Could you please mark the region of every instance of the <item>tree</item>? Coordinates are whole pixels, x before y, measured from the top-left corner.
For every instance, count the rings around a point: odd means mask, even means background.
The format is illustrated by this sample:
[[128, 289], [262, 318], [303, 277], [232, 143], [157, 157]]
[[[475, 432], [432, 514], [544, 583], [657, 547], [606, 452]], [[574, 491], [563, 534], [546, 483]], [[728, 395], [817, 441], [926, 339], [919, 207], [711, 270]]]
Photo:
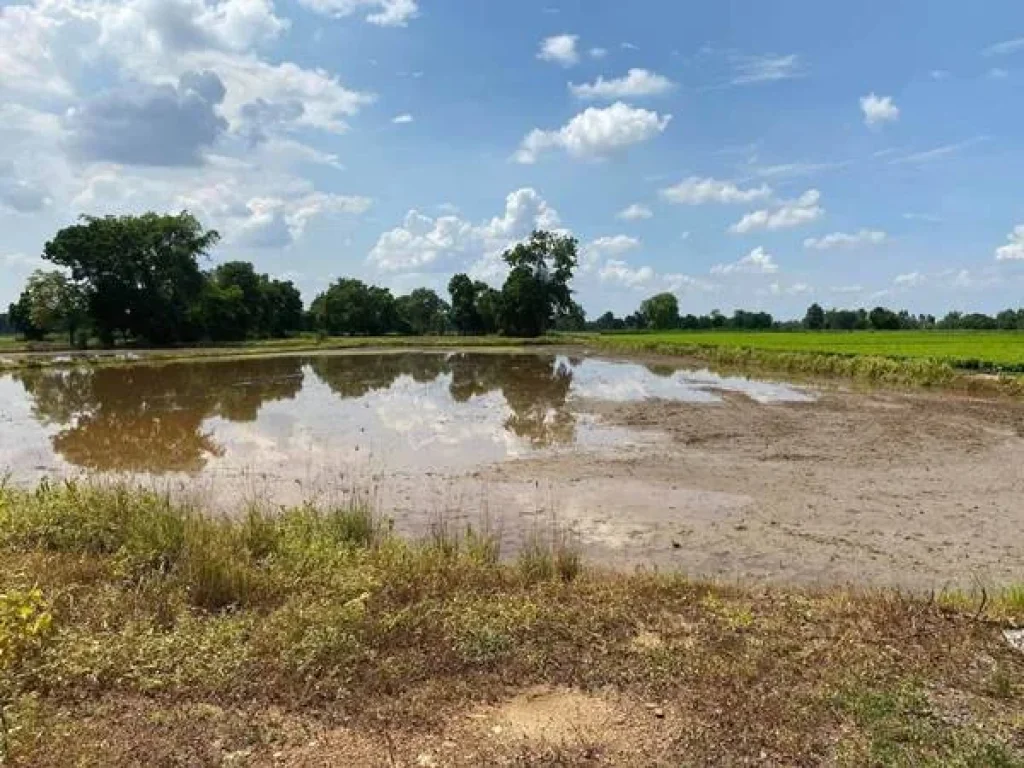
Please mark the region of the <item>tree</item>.
[[818, 331], [825, 329], [825, 312], [819, 304], [814, 303], [808, 307], [803, 323], [804, 327], [809, 330]]
[[478, 327], [477, 332], [484, 334], [494, 334], [498, 332], [501, 313], [502, 300], [501, 293], [488, 285], [480, 281], [473, 283], [475, 298], [474, 304]]
[[480, 332], [480, 320], [476, 305], [476, 288], [472, 280], [466, 274], [460, 273], [453, 276], [449, 282], [448, 289], [451, 300], [450, 316], [452, 324], [459, 333], [466, 335]]
[[158, 344], [183, 340], [193, 333], [190, 324], [193, 306], [202, 293], [204, 280], [197, 263], [220, 239], [215, 230], [205, 230], [197, 219], [185, 211], [177, 215], [146, 214], [139, 216], [83, 217], [82, 222], [61, 230], [44, 246], [44, 258], [71, 271], [73, 280], [82, 285], [92, 326], [103, 341], [112, 342], [116, 332]]
[[368, 335], [392, 333], [399, 330], [399, 317], [394, 297], [388, 289], [367, 285], [357, 279], [341, 278], [315, 299], [311, 307], [316, 329], [330, 335]]
[[412, 334], [419, 335], [431, 334], [438, 335], [444, 334], [447, 328], [449, 308], [447, 304], [435, 291], [425, 288], [419, 288], [407, 295], [398, 298], [396, 302], [399, 316]]
[[676, 328], [679, 324], [679, 310], [678, 301], [675, 295], [668, 292], [663, 292], [651, 297], [642, 302], [639, 312], [646, 318], [646, 325], [650, 328], [661, 330]]
[[575, 238], [539, 230], [533, 232], [527, 242], [518, 244], [502, 255], [511, 270], [501, 291], [501, 330], [508, 335], [525, 336], [539, 336], [552, 327], [557, 319], [574, 313], [576, 308], [569, 285], [578, 262], [578, 244]]
[[258, 274], [250, 262], [233, 261], [219, 265], [211, 274], [210, 279], [225, 291], [237, 290], [241, 297], [241, 308], [244, 315], [242, 319], [245, 330], [243, 337], [270, 337], [281, 338], [302, 329], [302, 297], [292, 283], [271, 279], [265, 274]]
[[876, 330], [898, 330], [900, 327], [900, 319], [897, 314], [886, 308], [879, 306], [871, 310], [868, 314], [868, 319], [872, 328]]
[[60, 331], [68, 333], [70, 343], [74, 345], [76, 333], [85, 320], [84, 298], [78, 286], [71, 282], [63, 272], [36, 270], [28, 279], [26, 287], [16, 305], [12, 305], [11, 314], [16, 326], [26, 338], [40, 339], [51, 333]]

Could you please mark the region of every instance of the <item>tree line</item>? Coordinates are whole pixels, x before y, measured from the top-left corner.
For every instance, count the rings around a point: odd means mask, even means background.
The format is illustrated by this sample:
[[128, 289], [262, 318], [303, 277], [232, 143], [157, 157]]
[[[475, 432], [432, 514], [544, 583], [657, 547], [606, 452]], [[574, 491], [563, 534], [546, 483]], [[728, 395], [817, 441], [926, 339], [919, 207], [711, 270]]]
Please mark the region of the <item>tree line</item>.
[[895, 311], [881, 306], [870, 309], [825, 309], [816, 303], [810, 305], [802, 319], [778, 321], [768, 312], [754, 312], [738, 309], [729, 317], [716, 309], [705, 315], [681, 314], [676, 296], [670, 293], [660, 293], [643, 301], [637, 311], [624, 317], [618, 317], [608, 311], [595, 320], [584, 323], [586, 330], [599, 332], [641, 330], [774, 330], [785, 331], [808, 330], [816, 331], [893, 330], [1024, 330], [1024, 308], [1004, 310], [993, 316], [977, 313], [950, 312], [940, 319], [928, 314], [913, 315], [906, 310]]
[[138, 342], [158, 345], [284, 337], [308, 330], [327, 335], [441, 334], [501, 334], [526, 337], [538, 336], [554, 328], [583, 327], [583, 311], [572, 297], [570, 285], [578, 260], [576, 239], [540, 230], [501, 255], [510, 271], [500, 290], [458, 273], [448, 284], [450, 303], [427, 287], [396, 298], [389, 289], [342, 277], [314, 298], [307, 311], [295, 284], [258, 273], [250, 262], [231, 261], [205, 271], [199, 266], [221, 238], [216, 230], [207, 230], [188, 211], [175, 215], [84, 217], [79, 223], [61, 230], [43, 248], [43, 258], [56, 268], [33, 272], [18, 300], [11, 305], [2, 323], [28, 339], [42, 339], [54, 333], [65, 333], [73, 345], [84, 346], [92, 337], [104, 344]]
[[458, 273], [449, 280], [447, 300], [427, 287], [397, 297], [388, 289], [351, 278], [340, 278], [313, 299], [307, 310], [295, 284], [259, 273], [250, 262], [232, 261], [204, 270], [200, 266], [220, 240], [217, 230], [206, 229], [188, 211], [173, 215], [149, 213], [138, 216], [83, 217], [78, 223], [60, 230], [44, 247], [42, 255], [55, 269], [35, 271], [6, 315], [0, 315], [0, 333], [14, 331], [31, 340], [64, 333], [72, 345], [85, 346], [91, 338], [109, 346], [116, 342], [164, 345], [285, 337], [306, 331], [327, 335], [443, 334], [537, 336], [552, 330], [771, 330], [1024, 329], [1024, 309], [1005, 310], [995, 315], [951, 312], [941, 319], [878, 306], [872, 309], [825, 309], [815, 302], [801, 320], [779, 321], [766, 312], [737, 310], [729, 317], [716, 310], [704, 315], [681, 314], [677, 296], [661, 292], [643, 301], [637, 311], [620, 319], [610, 311], [588, 323], [570, 287], [578, 261], [578, 242], [572, 237], [539, 230], [501, 255], [510, 272], [500, 289]]

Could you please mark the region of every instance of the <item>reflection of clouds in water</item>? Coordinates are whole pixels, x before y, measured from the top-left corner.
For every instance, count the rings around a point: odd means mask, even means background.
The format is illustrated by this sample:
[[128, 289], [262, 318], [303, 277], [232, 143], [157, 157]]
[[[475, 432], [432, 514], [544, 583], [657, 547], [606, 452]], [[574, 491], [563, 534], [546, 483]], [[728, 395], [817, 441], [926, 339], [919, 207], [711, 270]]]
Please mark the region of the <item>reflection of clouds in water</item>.
[[666, 370], [665, 375], [659, 375], [644, 367], [635, 364], [588, 359], [573, 367], [572, 394], [580, 398], [618, 402], [636, 402], [648, 399], [659, 399], [698, 403], [719, 403], [723, 399], [716, 393], [720, 391], [742, 394], [762, 404], [777, 402], [812, 402], [815, 398], [808, 392], [780, 383], [758, 381], [740, 377], [723, 377], [709, 371]]

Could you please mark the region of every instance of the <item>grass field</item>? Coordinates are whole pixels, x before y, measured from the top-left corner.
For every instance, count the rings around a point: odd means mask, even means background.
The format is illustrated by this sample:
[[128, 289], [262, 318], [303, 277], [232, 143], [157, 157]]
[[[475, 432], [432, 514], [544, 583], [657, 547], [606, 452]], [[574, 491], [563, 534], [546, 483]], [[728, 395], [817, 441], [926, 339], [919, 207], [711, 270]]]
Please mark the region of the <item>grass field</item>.
[[71, 483], [26, 490], [0, 487], [0, 763], [29, 766], [102, 765], [710, 765], [770, 764], [1015, 766], [1024, 764], [1024, 656], [1005, 642], [1000, 629], [1024, 618], [1024, 590], [924, 600], [895, 593], [748, 588], [695, 582], [672, 574], [592, 572], [574, 552], [571, 539], [546, 526], [517, 558], [501, 559], [497, 540], [485, 530], [455, 530], [441, 521], [425, 541], [397, 541], [374, 514], [358, 506], [335, 509], [242, 510], [232, 518], [213, 518], [150, 491]]
[[918, 359], [925, 358], [947, 362], [957, 368], [1024, 370], [1024, 332], [1002, 331], [929, 331], [792, 332], [725, 332], [701, 331], [610, 334], [602, 337], [621, 343], [696, 345], [784, 352], [802, 352]]

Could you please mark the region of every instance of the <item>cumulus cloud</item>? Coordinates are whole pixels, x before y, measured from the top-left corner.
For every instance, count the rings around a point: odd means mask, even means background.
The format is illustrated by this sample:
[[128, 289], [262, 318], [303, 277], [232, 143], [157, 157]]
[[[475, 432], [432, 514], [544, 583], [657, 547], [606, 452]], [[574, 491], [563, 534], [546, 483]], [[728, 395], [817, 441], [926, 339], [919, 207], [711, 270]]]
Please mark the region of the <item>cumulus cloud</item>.
[[863, 229], [855, 233], [847, 233], [837, 232], [825, 235], [819, 238], [808, 238], [804, 240], [804, 247], [813, 250], [825, 250], [882, 244], [887, 238], [886, 232]]
[[562, 128], [548, 131], [535, 129], [523, 139], [520, 148], [513, 157], [516, 161], [523, 164], [533, 164], [544, 151], [552, 149], [563, 149], [573, 158], [598, 158], [632, 145], [650, 140], [664, 131], [671, 120], [671, 115], [660, 115], [655, 112], [629, 106], [621, 102], [617, 102], [606, 108], [588, 108], [574, 117]]
[[900, 110], [889, 96], [881, 97], [872, 92], [860, 99], [860, 106], [864, 116], [865, 124], [873, 127], [884, 123], [899, 120]]
[[634, 267], [620, 259], [610, 259], [599, 269], [598, 276], [602, 283], [616, 284], [629, 289], [649, 293], [664, 291], [679, 293], [686, 289], [695, 289], [703, 291], [711, 291], [715, 287], [710, 283], [684, 274], [674, 273], [659, 273], [648, 265]]
[[599, 237], [581, 247], [581, 255], [580, 264], [582, 272], [588, 272], [594, 269], [601, 261], [621, 256], [640, 247], [640, 240], [630, 236], [619, 234], [619, 235]]
[[599, 276], [602, 281], [618, 283], [627, 287], [632, 288], [649, 285], [656, 274], [651, 266], [644, 266], [637, 268], [630, 267], [624, 260], [610, 260], [600, 269]]
[[224, 100], [225, 88], [219, 77], [211, 72], [183, 74], [177, 86], [134, 84], [101, 95], [69, 113], [67, 121], [71, 147], [77, 156], [88, 161], [109, 161], [127, 165], [180, 166], [202, 164], [204, 154], [227, 129], [227, 122], [217, 114], [216, 107]]
[[393, 117], [391, 122], [395, 124], [408, 124], [414, 121], [413, 115], [406, 113]]
[[699, 205], [709, 203], [731, 204], [736, 203], [746, 203], [769, 198], [773, 191], [766, 185], [744, 189], [731, 182], [694, 176], [686, 179], [674, 186], [663, 189], [659, 192], [665, 200], [676, 204]]
[[580, 58], [577, 49], [578, 35], [561, 34], [545, 38], [541, 42], [537, 57], [541, 60], [560, 64], [565, 67], [571, 67], [578, 63]]
[[48, 194], [42, 185], [19, 176], [18, 170], [13, 162], [0, 160], [0, 211], [10, 211], [18, 213], [33, 213], [42, 209], [50, 202]]
[[1008, 243], [997, 248], [995, 254], [998, 261], [1009, 261], [1024, 260], [1024, 225], [1017, 225], [1011, 233], [1007, 236]]
[[776, 273], [779, 268], [773, 257], [760, 246], [751, 251], [748, 255], [733, 263], [716, 265], [711, 268], [711, 274], [725, 276], [736, 274], [769, 274]]
[[653, 218], [654, 214], [649, 207], [635, 203], [628, 206], [616, 214], [616, 218], [628, 221], [633, 221]]
[[316, 12], [338, 18], [366, 12], [365, 20], [372, 24], [387, 27], [407, 27], [408, 21], [416, 17], [419, 10], [416, 0], [299, 0], [300, 4]]
[[408, 212], [401, 226], [383, 233], [369, 253], [368, 261], [383, 272], [424, 271], [436, 265], [442, 269], [442, 262], [482, 257], [482, 263], [478, 264], [478, 272], [490, 273], [499, 268], [495, 258], [512, 244], [527, 237], [533, 229], [555, 229], [561, 224], [557, 213], [533, 188], [522, 188], [507, 195], [503, 214], [476, 225], [456, 215], [431, 217], [414, 210]]
[[632, 68], [621, 78], [607, 79], [600, 75], [593, 83], [576, 84], [569, 83], [569, 90], [576, 98], [591, 100], [613, 100], [625, 98], [634, 98], [663, 95], [671, 91], [675, 86], [671, 80], [659, 74], [640, 68]]
[[273, 0], [226, 0], [216, 3], [209, 3], [204, 0], [137, 0], [124, 4], [123, 13], [109, 23], [113, 25], [144, 25], [167, 52], [179, 52], [212, 47], [241, 52], [274, 39], [291, 26], [289, 21], [274, 14]]
[[774, 210], [764, 209], [748, 213], [738, 222], [730, 227], [731, 232], [741, 234], [763, 229], [771, 231], [797, 227], [816, 220], [824, 214], [824, 209], [819, 206], [820, 194], [818, 190], [812, 189], [806, 192], [798, 199], [784, 202]]

